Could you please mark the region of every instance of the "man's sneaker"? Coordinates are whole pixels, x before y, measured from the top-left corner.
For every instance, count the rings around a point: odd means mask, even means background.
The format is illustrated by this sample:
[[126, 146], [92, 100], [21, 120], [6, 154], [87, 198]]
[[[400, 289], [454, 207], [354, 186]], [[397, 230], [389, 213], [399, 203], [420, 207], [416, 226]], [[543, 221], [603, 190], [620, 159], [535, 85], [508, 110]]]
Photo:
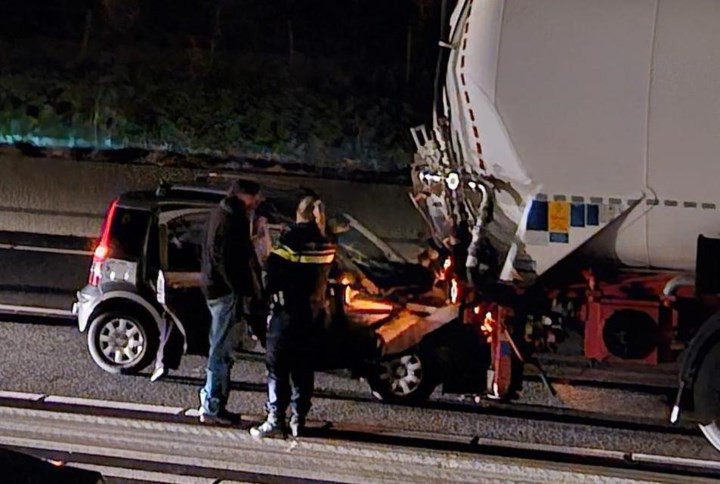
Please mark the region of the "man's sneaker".
[[226, 410], [222, 410], [215, 414], [206, 414], [201, 408], [199, 419], [201, 423], [209, 425], [228, 426], [238, 426], [241, 422], [241, 415], [236, 413], [232, 413]]
[[268, 417], [268, 419], [260, 425], [255, 427], [251, 428], [250, 433], [252, 437], [259, 439], [275, 436], [280, 436], [285, 437], [286, 431], [284, 424], [283, 419]]
[[305, 419], [296, 415], [292, 415], [290, 419], [289, 426], [290, 431], [291, 435], [295, 438], [299, 437], [304, 434], [305, 426]]

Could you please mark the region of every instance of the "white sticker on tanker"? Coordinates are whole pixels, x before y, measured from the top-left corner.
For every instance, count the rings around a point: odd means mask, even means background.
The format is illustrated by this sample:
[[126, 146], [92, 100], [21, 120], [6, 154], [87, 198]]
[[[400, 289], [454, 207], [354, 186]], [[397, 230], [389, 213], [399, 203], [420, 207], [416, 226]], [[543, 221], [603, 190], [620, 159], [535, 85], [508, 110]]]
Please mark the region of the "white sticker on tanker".
[[609, 224], [611, 222], [619, 215], [620, 211], [620, 207], [617, 205], [611, 205], [605, 204], [601, 206], [600, 221], [601, 225]]
[[536, 246], [547, 246], [549, 243], [549, 235], [547, 231], [529, 230], [525, 233], [524, 241], [527, 245]]

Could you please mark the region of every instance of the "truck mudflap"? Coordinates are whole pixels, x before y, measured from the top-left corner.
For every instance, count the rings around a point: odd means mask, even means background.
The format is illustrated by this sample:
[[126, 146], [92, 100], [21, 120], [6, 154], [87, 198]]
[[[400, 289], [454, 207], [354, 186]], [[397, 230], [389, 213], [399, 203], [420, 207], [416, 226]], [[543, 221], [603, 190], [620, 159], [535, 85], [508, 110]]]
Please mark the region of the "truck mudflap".
[[460, 312], [460, 305], [450, 304], [436, 308], [409, 304], [391, 318], [377, 327], [375, 332], [380, 342], [380, 355], [384, 357], [401, 353], [419, 344], [423, 338], [449, 323], [458, 319]]

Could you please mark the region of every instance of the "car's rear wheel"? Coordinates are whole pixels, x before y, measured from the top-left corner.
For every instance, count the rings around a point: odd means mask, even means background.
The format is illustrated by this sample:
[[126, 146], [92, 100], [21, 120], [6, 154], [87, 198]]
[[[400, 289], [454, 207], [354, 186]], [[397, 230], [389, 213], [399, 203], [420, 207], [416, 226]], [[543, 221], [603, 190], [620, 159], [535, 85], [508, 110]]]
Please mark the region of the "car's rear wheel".
[[88, 348], [94, 362], [105, 371], [115, 374], [134, 374], [144, 369], [152, 362], [156, 355], [158, 347], [158, 331], [154, 322], [142, 317], [135, 311], [124, 311], [112, 310], [100, 314], [93, 319], [88, 330]]
[[710, 349], [703, 359], [701, 364], [693, 387], [695, 411], [701, 422], [700, 428], [711, 445], [720, 451], [720, 380], [718, 376], [720, 373], [720, 341]]
[[418, 351], [413, 351], [384, 360], [374, 366], [368, 379], [373, 395], [379, 400], [399, 403], [424, 401], [431, 395], [437, 385], [432, 359], [425, 353]]

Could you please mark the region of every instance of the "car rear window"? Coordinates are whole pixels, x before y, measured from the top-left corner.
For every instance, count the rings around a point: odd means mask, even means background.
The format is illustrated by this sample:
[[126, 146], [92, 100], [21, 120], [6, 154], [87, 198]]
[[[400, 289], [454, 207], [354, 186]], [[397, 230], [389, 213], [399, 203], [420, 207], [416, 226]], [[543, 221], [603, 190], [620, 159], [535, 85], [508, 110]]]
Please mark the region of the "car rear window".
[[115, 211], [110, 227], [110, 257], [123, 260], [138, 259], [142, 256], [142, 254], [151, 214], [147, 211], [118, 206]]

